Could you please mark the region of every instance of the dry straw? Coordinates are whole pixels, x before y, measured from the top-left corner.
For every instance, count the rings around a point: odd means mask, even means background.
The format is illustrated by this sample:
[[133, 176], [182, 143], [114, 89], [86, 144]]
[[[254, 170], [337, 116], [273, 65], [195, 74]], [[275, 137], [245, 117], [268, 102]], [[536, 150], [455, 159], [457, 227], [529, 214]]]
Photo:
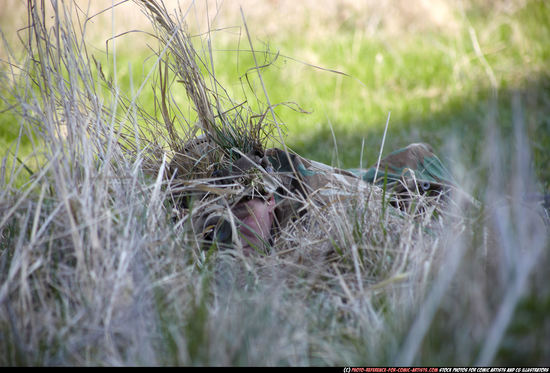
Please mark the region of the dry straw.
[[[486, 155], [494, 170], [489, 179], [497, 186], [482, 201], [479, 209], [461, 201], [460, 194], [443, 202], [418, 195], [405, 211], [391, 207], [387, 190], [362, 183], [338, 183], [312, 194], [291, 196], [304, 207], [300, 215], [279, 230], [267, 252], [244, 256], [237, 246], [226, 250], [205, 246], [193, 220], [212, 206], [226, 206], [249, 186], [234, 182], [222, 184], [213, 172], [252, 152], [263, 151], [277, 121], [266, 116], [271, 106], [256, 114], [246, 103], [234, 103], [217, 82], [208, 49], [200, 51], [184, 26], [187, 9], [170, 10], [160, 1], [136, 2], [152, 20], [159, 45], [154, 71], [161, 121], [138, 107], [136, 97], [127, 98], [88, 54], [84, 31], [89, 18], [71, 2], [29, 2], [25, 44], [28, 59], [3, 61], [2, 94], [18, 121], [21, 135], [2, 160], [0, 199], [0, 364], [7, 365], [367, 365], [444, 363], [491, 365], [522, 296], [541, 286], [539, 267], [548, 261], [548, 230], [537, 207], [522, 202], [519, 190], [529, 187], [532, 174], [510, 174], [515, 186], [507, 197], [498, 185], [508, 185], [504, 167], [492, 158], [498, 149], [498, 135], [491, 135]], [[173, 85], [183, 86], [197, 117], [182, 118], [170, 95]], [[20, 154], [19, 143], [27, 137], [33, 146], [31, 155]], [[522, 153], [514, 170], [528, 170], [528, 153]], [[518, 134], [523, 133], [521, 114], [515, 117]], [[45, 7], [50, 7], [54, 21], [45, 19]], [[267, 182], [266, 174], [252, 180]], [[201, 196], [188, 204], [185, 197]]]

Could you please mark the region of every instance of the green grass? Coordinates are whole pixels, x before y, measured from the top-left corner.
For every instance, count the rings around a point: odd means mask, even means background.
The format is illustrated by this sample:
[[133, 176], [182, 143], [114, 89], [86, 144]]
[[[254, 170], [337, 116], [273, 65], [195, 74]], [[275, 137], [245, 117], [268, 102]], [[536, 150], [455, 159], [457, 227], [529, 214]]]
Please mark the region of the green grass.
[[[545, 1], [529, 1], [525, 6], [510, 14], [501, 13], [493, 14], [492, 10], [474, 7], [456, 17], [460, 23], [459, 31], [453, 32], [431, 30], [387, 36], [383, 32], [356, 40], [356, 29], [344, 26], [332, 38], [304, 39], [288, 36], [269, 43], [256, 40], [255, 49], [259, 51], [261, 64], [272, 64], [261, 70], [272, 104], [289, 102], [297, 104], [275, 108], [280, 121], [285, 124], [288, 144], [300, 154], [327, 163], [333, 163], [338, 159], [342, 167], [356, 167], [360, 164], [361, 143], [365, 141], [363, 165], [372, 165], [378, 153], [381, 135], [387, 116], [391, 112], [387, 151], [414, 141], [427, 141], [444, 153], [449, 139], [456, 139], [466, 152], [477, 147], [477, 133], [483, 130], [483, 122], [490, 100], [491, 82], [483, 63], [476, 54], [468, 26], [475, 31], [481, 49], [495, 77], [499, 93], [498, 110], [504, 132], [509, 132], [511, 92], [523, 92], [529, 108], [526, 115], [536, 117], [527, 121], [527, 129], [535, 150], [536, 168], [545, 183], [549, 183], [546, 159], [542, 151], [549, 144], [548, 134], [547, 111], [550, 49], [545, 41], [550, 38], [550, 8]], [[253, 68], [254, 64], [246, 38], [224, 36], [214, 47], [213, 59], [216, 76], [236, 102], [244, 101], [243, 88], [247, 93], [248, 103], [253, 105], [255, 98], [250, 92], [248, 82], [258, 99], [266, 103]], [[117, 40], [117, 74], [120, 91], [131, 95], [131, 79], [135, 93], [153, 65], [154, 59], [150, 51], [124, 45], [129, 36]], [[9, 114], [3, 114], [0, 120], [0, 138], [3, 145], [11, 143], [18, 133]], [[154, 101], [151, 83], [146, 83], [137, 103], [147, 111], [152, 112]], [[100, 52], [95, 57], [100, 61], [107, 76], [113, 78], [112, 61]], [[174, 91], [176, 102], [181, 105], [186, 99], [183, 87]], [[344, 72], [347, 76], [321, 70], [306, 64], [310, 61], [317, 66]], [[339, 150], [336, 155], [330, 126], [334, 132]], [[311, 114], [304, 114], [294, 110], [297, 106]]]
[[[382, 23], [378, 31], [360, 34], [353, 13], [329, 33], [301, 35], [282, 29], [271, 39], [257, 38], [264, 20], [247, 19], [271, 103], [290, 103], [274, 108], [279, 120], [285, 125], [286, 142], [302, 156], [344, 167], [370, 166], [377, 159], [386, 119], [391, 114], [384, 153], [417, 141], [428, 142], [455, 173], [463, 188], [480, 201], [481, 210], [442, 214], [433, 219], [419, 219], [391, 210], [384, 193], [380, 201], [357, 194], [349, 205], [337, 204], [292, 223], [276, 243], [286, 254], [239, 258], [228, 251], [202, 251], [185, 213], [181, 219], [173, 217], [168, 192], [141, 167], [144, 159], [104, 143], [114, 111], [123, 124], [149, 126], [140, 112], [135, 120], [106, 86], [95, 91], [106, 113], [82, 111], [70, 132], [77, 142], [43, 133], [60, 125], [40, 110], [22, 115], [25, 108], [46, 108], [11, 96], [10, 75], [3, 75], [1, 92], [0, 147], [14, 152], [21, 125], [23, 129], [18, 157], [32, 172], [1, 172], [17, 181], [0, 191], [0, 212], [9, 218], [0, 227], [0, 362], [5, 365], [389, 365], [397, 363], [431, 365], [548, 365], [548, 263], [548, 224], [525, 199], [531, 193], [549, 193], [550, 176], [550, 6], [547, 1], [528, 0], [509, 7], [469, 4], [464, 11], [453, 7], [448, 27], [390, 31]], [[246, 38], [233, 29], [214, 32], [214, 74], [237, 104], [244, 100], [254, 111], [265, 110], [265, 100]], [[130, 34], [116, 40], [116, 75], [112, 55], [90, 48], [106, 76], [131, 101], [157, 61], [146, 45], [158, 46], [141, 34]], [[136, 99], [137, 107], [158, 120], [158, 76], [155, 70]], [[196, 119], [182, 84], [173, 81], [170, 92], [183, 117]], [[208, 80], [209, 59], [204, 35], [193, 39], [207, 66], [200, 67]], [[56, 90], [60, 104], [89, 101]], [[78, 130], [92, 117], [97, 133]], [[52, 98], [36, 89], [35, 95], [48, 104]], [[497, 314], [513, 311], [500, 325]], [[92, 67], [94, 83], [105, 85]], [[88, 68], [79, 65], [72, 70], [74, 76]], [[7, 168], [20, 162], [7, 156]], [[62, 118], [72, 112], [58, 107]], [[339, 71], [348, 75], [323, 70], [311, 65]]]

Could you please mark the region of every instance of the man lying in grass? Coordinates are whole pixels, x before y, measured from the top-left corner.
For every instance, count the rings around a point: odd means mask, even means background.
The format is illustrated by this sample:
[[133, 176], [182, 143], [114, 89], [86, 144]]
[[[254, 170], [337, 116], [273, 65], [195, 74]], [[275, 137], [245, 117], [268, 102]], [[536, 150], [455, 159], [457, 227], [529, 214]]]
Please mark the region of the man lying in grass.
[[[182, 208], [189, 209], [191, 204], [188, 197], [193, 197], [197, 200], [205, 200], [209, 194], [217, 196], [215, 202], [205, 209], [201, 209], [195, 214], [194, 225], [196, 232], [208, 247], [213, 243], [221, 247], [241, 247], [245, 256], [256, 250], [262, 252], [269, 247], [276, 232], [282, 229], [292, 220], [307, 213], [311, 209], [316, 209], [356, 193], [369, 193], [371, 184], [383, 191], [383, 204], [387, 190], [389, 203], [394, 208], [410, 212], [412, 202], [421, 196], [426, 200], [438, 199], [449, 192], [456, 184], [449, 172], [427, 144], [415, 143], [391, 153], [378, 164], [366, 170], [360, 169], [344, 170], [335, 168], [274, 148], [263, 151], [258, 148], [247, 154], [241, 154], [235, 162], [219, 167], [213, 173], [213, 184], [184, 188]], [[175, 157], [171, 165], [173, 179], [177, 180], [178, 173], [183, 174], [190, 165], [185, 156]], [[420, 207], [417, 203], [413, 208], [420, 212]], [[207, 142], [203, 142], [201, 146], [206, 147]]]

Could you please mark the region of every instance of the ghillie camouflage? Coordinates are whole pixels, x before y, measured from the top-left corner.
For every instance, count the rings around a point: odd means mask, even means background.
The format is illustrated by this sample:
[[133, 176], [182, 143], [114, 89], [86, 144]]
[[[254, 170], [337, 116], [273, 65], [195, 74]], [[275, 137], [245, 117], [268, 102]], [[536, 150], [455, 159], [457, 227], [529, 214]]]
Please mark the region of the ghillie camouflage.
[[[183, 154], [176, 156], [169, 167], [173, 180], [179, 180], [174, 176], [194, 170], [201, 163], [209, 163], [212, 178], [172, 182], [178, 208], [186, 210], [190, 214], [196, 234], [206, 247], [216, 245], [220, 248], [240, 248], [246, 256], [255, 251], [264, 252], [270, 245], [274, 236], [287, 225], [290, 220], [302, 216], [316, 206], [325, 205], [334, 199], [341, 199], [356, 193], [368, 193], [373, 188], [384, 193], [393, 208], [408, 210], [411, 201], [420, 196], [430, 196], [438, 200], [445, 196], [457, 185], [451, 174], [427, 144], [415, 143], [392, 153], [370, 168], [346, 170], [332, 167], [277, 148], [263, 150], [258, 149], [242, 155], [235, 162], [226, 162], [224, 168], [214, 161], [209, 142], [198, 139], [190, 149], [191, 154]], [[212, 202], [203, 204], [194, 202], [208, 200]]]

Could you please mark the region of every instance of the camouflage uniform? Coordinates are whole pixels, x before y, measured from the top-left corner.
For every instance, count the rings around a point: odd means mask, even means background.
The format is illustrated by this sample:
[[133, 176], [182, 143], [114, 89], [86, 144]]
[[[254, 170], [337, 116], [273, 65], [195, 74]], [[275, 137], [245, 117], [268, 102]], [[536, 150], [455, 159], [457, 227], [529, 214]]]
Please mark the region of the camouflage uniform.
[[[390, 201], [395, 208], [406, 209], [410, 200], [419, 195], [445, 196], [456, 183], [449, 172], [428, 144], [416, 143], [391, 153], [381, 161], [379, 165], [366, 169], [356, 169], [344, 170], [325, 165], [276, 148], [244, 154], [233, 165], [213, 171], [216, 181], [211, 188], [217, 188], [221, 190], [234, 190], [234, 193], [220, 194], [219, 200], [204, 211], [197, 211], [193, 220], [196, 231], [208, 246], [214, 241], [219, 247], [242, 247], [245, 254], [262, 249], [269, 245], [274, 233], [286, 226], [291, 219], [306, 214], [311, 204], [326, 204], [333, 198], [341, 198], [354, 193], [365, 193], [372, 188], [383, 188], [391, 196]], [[203, 192], [201, 198], [206, 197]]]

